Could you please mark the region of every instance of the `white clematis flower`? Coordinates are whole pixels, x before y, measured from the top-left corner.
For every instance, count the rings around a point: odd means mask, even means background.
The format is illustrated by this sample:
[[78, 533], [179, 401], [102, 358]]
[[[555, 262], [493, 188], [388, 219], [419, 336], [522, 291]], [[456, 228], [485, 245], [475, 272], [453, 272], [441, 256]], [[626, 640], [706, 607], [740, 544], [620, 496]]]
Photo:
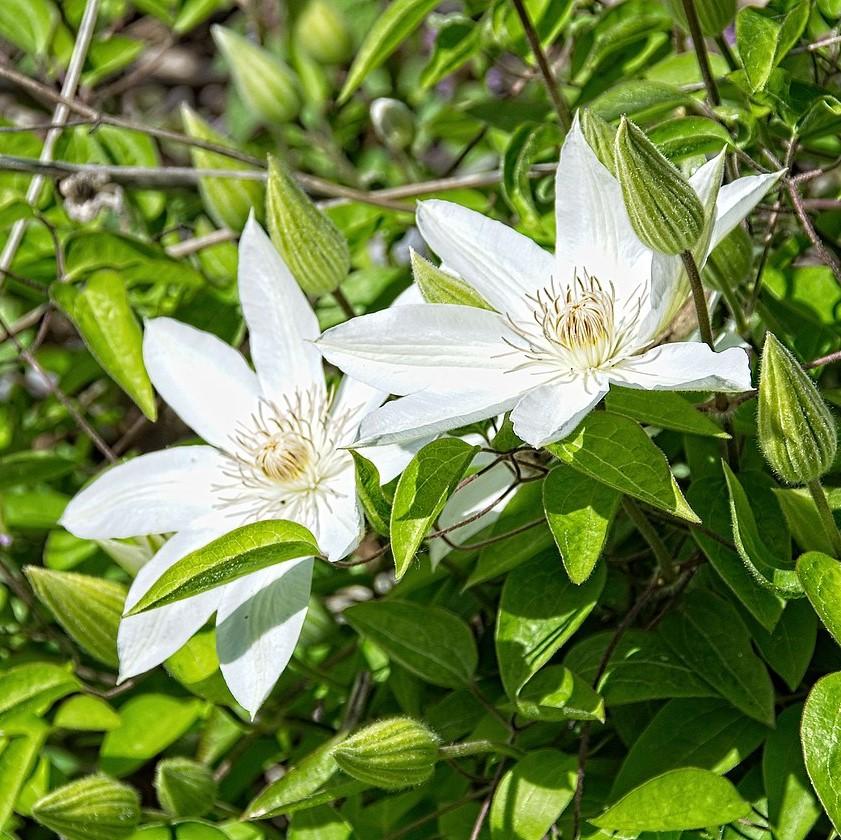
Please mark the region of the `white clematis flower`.
[[[128, 594], [126, 609], [130, 609], [166, 569], [180, 558], [237, 527], [260, 520], [289, 519], [308, 527], [330, 561], [349, 555], [363, 536], [363, 520], [356, 492], [353, 459], [343, 447], [354, 442], [361, 419], [387, 395], [346, 377], [334, 397], [326, 388], [320, 355], [312, 343], [320, 331], [309, 303], [263, 230], [250, 218], [239, 247], [239, 292], [256, 373], [237, 351], [213, 335], [166, 317], [147, 322], [143, 348], [146, 367], [159, 394], [208, 444], [183, 446], [143, 455], [105, 472], [71, 501], [61, 520], [65, 528], [79, 537], [99, 540], [175, 532], [138, 574]], [[121, 680], [150, 669], [174, 653], [216, 612], [217, 648], [222, 672], [236, 700], [254, 715], [292, 656], [307, 612], [313, 559], [304, 558], [260, 571], [186, 600], [123, 619], [118, 638]], [[408, 449], [391, 447], [363, 452], [375, 462], [385, 482], [401, 471], [413, 453]]]
[[[556, 179], [556, 252], [554, 256], [511, 228], [458, 205], [436, 200], [421, 202], [417, 216], [419, 230], [446, 267], [474, 288], [495, 311], [456, 305], [424, 304], [383, 311], [360, 317], [326, 331], [317, 345], [329, 362], [371, 386], [402, 397], [381, 407], [362, 422], [361, 444], [394, 443], [444, 431], [510, 410], [516, 434], [535, 448], [566, 437], [607, 392], [611, 384], [644, 389], [743, 391], [751, 387], [748, 357], [741, 348], [716, 353], [697, 341], [654, 346], [688, 296], [688, 285], [680, 258], [654, 253], [642, 244], [631, 227], [618, 182], [590, 149], [576, 119], [563, 144]], [[722, 187], [723, 153], [699, 168], [690, 180], [707, 211], [708, 225], [694, 256], [701, 266], [710, 252], [752, 209], [783, 173], [745, 177]]]

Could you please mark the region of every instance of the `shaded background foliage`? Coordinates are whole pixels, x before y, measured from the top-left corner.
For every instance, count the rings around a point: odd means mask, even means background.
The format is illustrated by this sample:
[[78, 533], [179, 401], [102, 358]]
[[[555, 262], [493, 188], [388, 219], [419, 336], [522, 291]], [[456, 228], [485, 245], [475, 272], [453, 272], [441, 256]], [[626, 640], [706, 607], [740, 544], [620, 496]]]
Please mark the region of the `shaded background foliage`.
[[[740, 230], [722, 244], [705, 273], [717, 330], [759, 349], [768, 328], [809, 368], [829, 402], [841, 402], [838, 378], [841, 107], [837, 0], [775, 2], [763, 11], [698, 0], [711, 73], [703, 78], [683, 9], [652, 0], [487, 2], [332, 0], [101, 0], [4, 0], [0, 5], [0, 317], [0, 652], [0, 825], [11, 836], [129, 837], [141, 815], [145, 838], [533, 838], [720, 825], [694, 834], [791, 840], [828, 835], [841, 819], [839, 727], [839, 575], [812, 501], [805, 491], [777, 485], [756, 447], [753, 394], [734, 400], [723, 424], [709, 401], [614, 392], [575, 443], [551, 448], [561, 466], [517, 487], [501, 518], [432, 570], [424, 548], [395, 587], [392, 558], [374, 532], [360, 547], [356, 565], [317, 565], [308, 622], [289, 668], [254, 722], [237, 708], [220, 678], [211, 629], [203, 630], [161, 668], [117, 686], [115, 635], [127, 583], [157, 545], [157, 539], [100, 543], [75, 538], [55, 525], [69, 497], [108, 462], [185, 440], [190, 433], [153, 393], [140, 354], [141, 319], [166, 313], [239, 345], [245, 341], [236, 292], [236, 237], [251, 207], [263, 217], [266, 154], [279, 155], [348, 239], [351, 270], [340, 291], [315, 301], [322, 326], [388, 305], [410, 282], [409, 248], [423, 249], [411, 217], [415, 197], [439, 195], [507, 221], [547, 246], [553, 244], [552, 168], [572, 107], [587, 106], [606, 120], [633, 117], [673, 163], [688, 169], [727, 144], [729, 177], [785, 164], [790, 174]], [[428, 781], [400, 793], [343, 776], [332, 761], [332, 740], [366, 723], [397, 715], [423, 720], [449, 748]], [[599, 428], [619, 437], [610, 457], [631, 477], [634, 463], [654, 464], [671, 488], [665, 460], [703, 526], [689, 524], [682, 498], [649, 486], [642, 508], [618, 501], [628, 487], [608, 480], [593, 460]], [[505, 428], [488, 445], [513, 462], [516, 442]], [[818, 679], [804, 726], [807, 772], [799, 742], [804, 699]], [[694, 313], [687, 309], [672, 327], [677, 338], [694, 329]], [[841, 506], [836, 469], [826, 477], [832, 509]], [[665, 553], [675, 568], [665, 576], [656, 563]], [[73, 800], [62, 786], [82, 778]]]

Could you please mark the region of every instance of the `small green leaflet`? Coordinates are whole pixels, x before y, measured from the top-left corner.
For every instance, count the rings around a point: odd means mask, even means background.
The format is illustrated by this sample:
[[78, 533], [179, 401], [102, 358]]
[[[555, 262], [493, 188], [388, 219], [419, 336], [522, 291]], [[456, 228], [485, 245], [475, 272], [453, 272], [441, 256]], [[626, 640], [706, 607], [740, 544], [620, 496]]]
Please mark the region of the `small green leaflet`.
[[609, 412], [621, 415], [645, 424], [685, 433], [726, 439], [730, 436], [708, 416], [697, 409], [692, 403], [676, 392], [664, 391], [646, 391], [612, 386], [605, 398], [605, 406]]
[[485, 309], [491, 309], [484, 299], [467, 284], [462, 280], [447, 273], [434, 265], [412, 249], [410, 255], [413, 277], [426, 303], [434, 303], [464, 305]]
[[308, 530], [299, 524], [283, 520], [270, 520], [242, 526], [190, 553], [172, 565], [152, 586], [148, 591], [125, 615], [132, 615], [181, 600], [225, 584], [264, 568], [299, 558], [316, 556], [320, 553], [314, 537]]
[[377, 533], [383, 536], [388, 536], [389, 521], [391, 514], [391, 503], [382, 489], [379, 472], [376, 466], [368, 459], [355, 450], [349, 450], [354, 460], [356, 479], [357, 494], [370, 523]]
[[841, 788], [838, 783], [841, 778], [841, 741], [838, 736], [841, 726], [841, 671], [824, 677], [815, 684], [807, 699], [803, 712], [801, 727], [801, 737], [806, 768], [811, 782], [836, 830], [841, 830]]
[[444, 437], [427, 444], [413, 458], [400, 477], [395, 493], [390, 522], [391, 544], [397, 579], [401, 578], [411, 563], [422, 541], [469, 466], [479, 447], [470, 445], [458, 438]]
[[385, 600], [357, 604], [347, 609], [344, 615], [350, 625], [362, 635], [374, 642], [403, 667], [432, 684], [448, 688], [461, 688], [471, 681], [477, 665], [478, 657], [475, 641], [468, 625], [453, 613], [440, 607], [415, 604], [409, 601]]
[[580, 585], [589, 578], [601, 554], [612, 522], [621, 500], [621, 494], [610, 487], [565, 466], [556, 466], [547, 476], [543, 484], [543, 502], [546, 518], [570, 580]]
[[692, 523], [700, 521], [684, 498], [671, 472], [665, 456], [636, 422], [625, 417], [607, 412], [592, 412], [568, 439], [545, 447], [561, 461], [592, 478], [655, 507]]
[[599, 816], [588, 821], [602, 829], [638, 831], [668, 831], [698, 829], [723, 825], [747, 816], [751, 812], [750, 804], [743, 799], [728, 780], [710, 771], [696, 768], [682, 768], [668, 772], [645, 783], [629, 793]]
[[379, 15], [357, 52], [337, 101], [339, 105], [347, 100], [362, 83], [368, 74], [383, 63], [421, 23], [427, 15], [439, 4], [440, 0], [392, 0], [383, 13]]
[[100, 270], [89, 276], [81, 292], [75, 285], [56, 283], [51, 288], [51, 294], [56, 302], [74, 323], [88, 348], [103, 368], [135, 402], [149, 420], [155, 421], [157, 409], [151, 383], [143, 362], [141, 329], [130, 306], [124, 281], [118, 271]]
[[802, 555], [797, 562], [797, 573], [810, 603], [827, 629], [839, 645], [841, 645], [841, 562], [821, 552], [811, 551]]
[[19, 485], [31, 486], [58, 478], [72, 471], [75, 465], [74, 461], [69, 458], [52, 451], [41, 450], [39, 451], [22, 451], [0, 457], [0, 489], [6, 489]]

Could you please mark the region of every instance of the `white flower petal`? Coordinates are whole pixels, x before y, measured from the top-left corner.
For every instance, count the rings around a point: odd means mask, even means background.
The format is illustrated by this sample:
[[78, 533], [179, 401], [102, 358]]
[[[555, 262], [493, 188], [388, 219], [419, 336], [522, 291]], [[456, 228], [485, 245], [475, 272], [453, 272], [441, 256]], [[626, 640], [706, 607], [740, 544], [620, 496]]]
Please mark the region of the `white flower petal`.
[[401, 306], [358, 317], [326, 331], [316, 344], [326, 359], [352, 377], [384, 392], [403, 395], [429, 388], [458, 392], [479, 378], [487, 381], [489, 373], [497, 376], [511, 365], [511, 348], [501, 340], [506, 326], [501, 316], [486, 310], [465, 306], [438, 304], [419, 304]]
[[555, 278], [562, 288], [571, 282], [575, 272], [585, 270], [605, 285], [613, 284], [620, 299], [628, 298], [635, 290], [644, 291], [649, 276], [651, 253], [640, 241], [634, 232], [625, 208], [619, 183], [597, 158], [584, 138], [577, 114], [563, 144], [555, 184], [556, 238]]
[[[122, 619], [120, 623], [117, 642], [120, 665], [120, 681], [124, 680], [155, 667], [181, 648], [208, 620], [219, 604], [224, 586], [182, 601]], [[208, 543], [220, 534], [219, 528], [209, 530], [185, 531], [173, 536], [140, 571], [129, 592], [126, 602], [126, 609], [130, 609], [158, 578], [179, 559]]]
[[681, 342], [661, 345], [639, 356], [629, 358], [610, 370], [610, 381], [628, 387], [651, 390], [707, 390], [741, 392], [751, 389], [751, 375], [748, 355], [743, 349], [735, 347], [716, 353], [702, 342]]
[[341, 560], [355, 549], [364, 535], [364, 521], [360, 505], [357, 498], [355, 472], [351, 456], [346, 452], [347, 466], [341, 472], [322, 484], [317, 495], [312, 496], [312, 519], [302, 524], [310, 525], [320, 550], [331, 561]]
[[515, 434], [525, 442], [537, 448], [562, 439], [571, 433], [608, 390], [606, 381], [593, 375], [586, 377], [580, 377], [564, 382], [546, 383], [531, 391], [516, 405], [511, 414]]
[[417, 211], [417, 225], [423, 237], [449, 269], [474, 288], [485, 301], [501, 313], [518, 314], [523, 308], [524, 296], [549, 283], [553, 269], [553, 257], [537, 244], [508, 226], [454, 203], [440, 200], [427, 200], [419, 203]]
[[311, 343], [320, 333], [316, 317], [307, 299], [269, 238], [252, 215], [246, 224], [239, 244], [238, 280], [239, 296], [249, 331], [249, 345], [264, 397], [276, 401], [298, 389], [323, 388], [324, 380], [320, 355]]
[[342, 441], [340, 445], [349, 445], [354, 442], [359, 424], [366, 415], [381, 405], [389, 394], [346, 375], [339, 386], [334, 399], [331, 415], [337, 418], [350, 416], [350, 423], [345, 426], [349, 436], [347, 440]]
[[176, 531], [190, 526], [197, 519], [211, 512], [216, 499], [211, 487], [222, 479], [223, 457], [211, 446], [196, 446], [177, 447], [143, 455], [107, 470], [74, 497], [65, 509], [60, 523], [68, 530], [81, 538], [123, 538]]
[[259, 404], [260, 392], [256, 376], [239, 353], [216, 336], [169, 318], [157, 318], [146, 322], [143, 343], [144, 362], [155, 388], [186, 424], [209, 443], [219, 447], [230, 447], [230, 438], [239, 423], [251, 415]]
[[[521, 381], [501, 375], [496, 383], [484, 388], [464, 388], [460, 393], [426, 391], [389, 402], [368, 416], [361, 424], [359, 445], [363, 447], [424, 440], [465, 425], [493, 417], [510, 409], [524, 392]], [[517, 389], [506, 389], [509, 384], [517, 384]]]
[[305, 620], [310, 591], [313, 561], [310, 557], [271, 567], [247, 576], [226, 586], [217, 617], [217, 649], [222, 673], [234, 697], [254, 717], [292, 656]]
[[376, 467], [379, 473], [382, 484], [386, 484], [401, 473], [418, 451], [433, 440], [436, 436], [427, 436], [401, 444], [393, 444], [359, 447], [352, 447], [361, 455], [371, 461]]
[[778, 180], [785, 174], [785, 169], [774, 173], [743, 177], [721, 187], [716, 208], [716, 218], [708, 251], [710, 251], [749, 214]]
[[[486, 473], [475, 479], [451, 496], [438, 519], [438, 523], [441, 528], [447, 528], [484, 510], [501, 496], [514, 479], [511, 469], [504, 463], [499, 463]], [[471, 536], [494, 523], [509, 500], [508, 495], [496, 503], [487, 513], [447, 534], [447, 539], [450, 543], [461, 545], [467, 542]], [[431, 564], [434, 569], [451, 548], [442, 538], [433, 538], [428, 544]]]

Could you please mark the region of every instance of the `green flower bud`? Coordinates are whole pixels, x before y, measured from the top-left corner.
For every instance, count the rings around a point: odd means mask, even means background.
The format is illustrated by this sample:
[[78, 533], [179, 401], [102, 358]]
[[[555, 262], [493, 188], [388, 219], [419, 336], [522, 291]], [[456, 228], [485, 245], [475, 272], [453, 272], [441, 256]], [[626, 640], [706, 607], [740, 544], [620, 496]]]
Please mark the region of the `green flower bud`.
[[704, 210], [698, 195], [682, 175], [659, 151], [638, 126], [623, 117], [616, 135], [615, 152], [617, 175], [630, 221], [640, 240], [652, 250], [675, 255], [691, 249], [698, 241], [704, 229]]
[[328, 0], [310, 0], [302, 11], [296, 22], [295, 31], [297, 43], [315, 60], [324, 64], [341, 64], [349, 60], [353, 52], [353, 45], [347, 21], [338, 9]]
[[[719, 36], [725, 28], [732, 22], [736, 14], [736, 0], [694, 0], [696, 11], [703, 34], [709, 37]], [[668, 0], [669, 7], [675, 19], [688, 32], [688, 25], [682, 0]]]
[[38, 567], [28, 566], [24, 571], [39, 601], [48, 608], [65, 631], [77, 644], [93, 657], [104, 664], [116, 667], [118, 663], [116, 639], [126, 594], [126, 588], [118, 583], [90, 576]]
[[257, 115], [262, 122], [271, 125], [281, 125], [295, 119], [300, 107], [295, 76], [285, 63], [268, 51], [256, 45], [246, 38], [220, 25], [214, 25], [212, 29], [212, 35], [217, 46], [223, 54], [232, 74], [235, 86], [246, 107]]
[[438, 737], [421, 723], [409, 718], [394, 718], [375, 723], [361, 730], [339, 744], [334, 751], [334, 757], [340, 768], [357, 780], [388, 790], [396, 790], [420, 785], [432, 776], [438, 755]]
[[616, 171], [615, 152], [615, 144], [616, 132], [611, 125], [587, 107], [579, 112], [580, 127], [587, 142], [600, 162], [614, 175]]
[[772, 334], [768, 332], [763, 350], [760, 377], [758, 407], [758, 435], [761, 448], [768, 463], [783, 480], [790, 484], [805, 484], [819, 478], [828, 471], [834, 461], [837, 445], [836, 428], [831, 414], [814, 384], [795, 358]]
[[[206, 211], [217, 225], [238, 231], [242, 229], [252, 208], [262, 209], [264, 201], [264, 187], [261, 181], [255, 180], [207, 177], [199, 180], [199, 189]], [[190, 147], [193, 166], [198, 169], [217, 169], [241, 171], [254, 171], [253, 167], [234, 158], [196, 147]], [[182, 119], [185, 131], [190, 137], [221, 145], [234, 147], [231, 141], [215, 131], [190, 108], [182, 104]]]
[[31, 809], [34, 819], [67, 840], [121, 840], [132, 835], [140, 818], [140, 804], [138, 794], [131, 788], [104, 775], [93, 775], [75, 781], [54, 790], [35, 802]]
[[402, 150], [408, 147], [412, 143], [415, 133], [415, 118], [410, 109], [401, 101], [386, 97], [381, 97], [374, 100], [370, 107], [370, 116], [375, 133], [382, 142], [391, 149]]
[[216, 798], [217, 786], [210, 769], [204, 765], [187, 758], [177, 757], [162, 760], [157, 764], [154, 785], [161, 807], [172, 817], [201, 817], [212, 808]]
[[267, 225], [272, 241], [298, 283], [306, 293], [318, 296], [334, 291], [347, 276], [350, 266], [349, 248], [345, 238], [328, 217], [321, 212], [303, 191], [280, 160], [270, 156], [266, 208]]

